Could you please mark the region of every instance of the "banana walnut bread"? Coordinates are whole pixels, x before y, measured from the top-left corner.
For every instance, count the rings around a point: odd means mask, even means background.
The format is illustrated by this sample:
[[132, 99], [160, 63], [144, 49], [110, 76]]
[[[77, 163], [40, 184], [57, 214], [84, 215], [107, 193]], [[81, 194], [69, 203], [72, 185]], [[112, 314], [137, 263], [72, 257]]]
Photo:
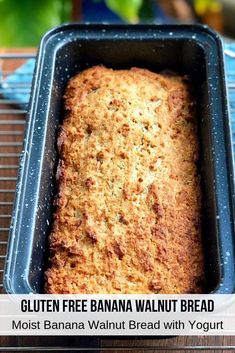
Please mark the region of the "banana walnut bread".
[[204, 261], [202, 247], [201, 224], [201, 190], [197, 164], [199, 157], [199, 149], [194, 102], [190, 92], [190, 85], [187, 78], [169, 74], [158, 74], [144, 69], [114, 70], [99, 66], [94, 66], [80, 73], [70, 80], [64, 95], [66, 115], [58, 137], [58, 147], [60, 159], [57, 172], [58, 194], [56, 198], [53, 226], [49, 239], [50, 256], [49, 267], [45, 273], [45, 292], [50, 293], [121, 293], [125, 294], [142, 293], [203, 293], [204, 273]]

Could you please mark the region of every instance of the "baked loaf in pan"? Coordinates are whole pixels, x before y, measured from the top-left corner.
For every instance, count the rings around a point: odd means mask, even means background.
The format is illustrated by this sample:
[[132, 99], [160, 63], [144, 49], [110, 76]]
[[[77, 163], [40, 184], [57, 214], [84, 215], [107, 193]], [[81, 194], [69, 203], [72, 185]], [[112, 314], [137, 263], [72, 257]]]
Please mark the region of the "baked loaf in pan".
[[197, 132], [197, 122], [194, 110], [194, 102], [189, 91], [189, 84], [187, 78], [168, 74], [157, 74], [144, 69], [114, 70], [100, 66], [96, 66], [81, 72], [70, 80], [65, 93], [65, 107], [67, 111], [58, 139], [58, 145], [60, 160], [57, 173], [59, 191], [55, 202], [56, 206], [53, 228], [49, 238], [50, 256], [50, 265], [46, 272], [45, 292], [50, 293], [118, 293], [128, 294], [139, 293], [203, 293], [204, 267], [201, 233], [201, 196], [200, 179], [197, 168], [199, 146]]

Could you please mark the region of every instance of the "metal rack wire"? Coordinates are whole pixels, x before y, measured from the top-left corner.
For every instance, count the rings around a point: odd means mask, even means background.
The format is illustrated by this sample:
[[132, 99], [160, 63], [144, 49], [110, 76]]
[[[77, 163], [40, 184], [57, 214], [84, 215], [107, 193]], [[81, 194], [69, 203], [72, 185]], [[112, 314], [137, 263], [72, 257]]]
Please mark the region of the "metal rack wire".
[[[30, 84], [22, 84], [18, 82], [6, 82], [5, 80], [6, 76], [11, 75], [17, 66], [21, 65], [23, 61], [35, 56], [31, 54], [1, 54], [0, 57], [0, 119], [0, 293], [4, 293], [3, 284], [3, 275], [9, 229], [15, 192], [15, 185], [17, 178], [18, 166], [18, 162], [21, 151], [24, 131], [26, 110], [24, 106], [19, 107], [19, 101], [16, 99], [9, 99], [10, 94], [14, 96], [19, 92], [21, 93], [30, 91]], [[14, 59], [14, 66], [11, 65]], [[31, 72], [27, 73], [32, 76]]]
[[[30, 90], [30, 84], [24, 84], [17, 82], [6, 82], [5, 77], [15, 72], [16, 67], [20, 66], [26, 59], [35, 57], [32, 53], [23, 54], [16, 53], [12, 54], [0, 54], [0, 293], [4, 293], [3, 282], [3, 274], [11, 216], [14, 199], [18, 168], [19, 157], [21, 152], [24, 132], [26, 112], [27, 105], [19, 105], [19, 100], [10, 98], [10, 94], [14, 89], [14, 98], [18, 92], [24, 92], [28, 93]], [[126, 347], [124, 343], [120, 343], [110, 346], [108, 341], [101, 343], [103, 351], [121, 351], [128, 350], [138, 352], [146, 350], [167, 352], [168, 351], [192, 352], [201, 351], [235, 351], [235, 340], [231, 341], [231, 345], [227, 345], [217, 344], [215, 340], [211, 346], [207, 341], [200, 341], [200, 346], [192, 344], [190, 340], [187, 345], [182, 345], [180, 339], [177, 344], [172, 342], [166, 345], [162, 344], [139, 345], [135, 345], [133, 340], [133, 346]], [[40, 341], [37, 347], [33, 342], [29, 344], [25, 340], [24, 343], [18, 343], [16, 347], [9, 346], [3, 347], [0, 343], [0, 351], [90, 351], [98, 350], [92, 347], [83, 347], [79, 345], [63, 347], [59, 345], [54, 346], [50, 346]], [[228, 82], [229, 94], [231, 98], [234, 94], [234, 101], [230, 99], [231, 122], [233, 137], [233, 147], [235, 151], [235, 67], [233, 72], [226, 73], [231, 78]], [[224, 53], [235, 59], [235, 53], [229, 50]], [[14, 66], [10, 64], [14, 58]], [[32, 76], [31, 72], [26, 73]]]

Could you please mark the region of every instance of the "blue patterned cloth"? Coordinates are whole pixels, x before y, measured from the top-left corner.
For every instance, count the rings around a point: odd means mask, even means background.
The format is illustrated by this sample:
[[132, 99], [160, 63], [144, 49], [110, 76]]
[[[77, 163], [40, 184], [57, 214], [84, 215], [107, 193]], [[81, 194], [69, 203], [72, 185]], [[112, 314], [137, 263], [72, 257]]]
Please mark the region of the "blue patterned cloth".
[[228, 87], [228, 97], [230, 116], [230, 123], [232, 135], [233, 153], [233, 158], [235, 155], [235, 43], [230, 43], [232, 44], [226, 44], [224, 45], [225, 53], [225, 67], [226, 79]]
[[19, 104], [23, 105], [28, 103], [30, 95], [30, 87], [32, 80], [35, 63], [35, 59], [29, 59], [12, 74], [11, 73], [8, 77], [3, 80], [2, 86], [4, 90], [4, 97], [10, 100], [13, 100], [19, 102]]
[[[233, 44], [226, 44], [225, 43], [224, 48], [228, 50], [228, 54], [230, 50], [232, 55], [233, 52], [234, 56], [234, 57], [225, 54], [225, 67], [227, 83], [229, 84], [233, 83], [235, 87], [235, 43], [231, 43]], [[229, 98], [230, 108], [235, 109], [235, 88], [234, 89], [229, 89]], [[232, 120], [235, 121], [235, 115], [233, 114]]]

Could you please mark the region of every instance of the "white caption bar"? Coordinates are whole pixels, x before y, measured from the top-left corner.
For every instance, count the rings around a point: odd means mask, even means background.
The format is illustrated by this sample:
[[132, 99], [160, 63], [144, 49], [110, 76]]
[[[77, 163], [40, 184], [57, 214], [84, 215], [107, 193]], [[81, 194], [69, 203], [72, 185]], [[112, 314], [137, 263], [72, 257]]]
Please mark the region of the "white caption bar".
[[0, 295], [0, 335], [77, 335], [83, 336], [87, 335], [96, 336], [153, 336], [186, 335], [235, 335], [235, 295], [117, 295]]

